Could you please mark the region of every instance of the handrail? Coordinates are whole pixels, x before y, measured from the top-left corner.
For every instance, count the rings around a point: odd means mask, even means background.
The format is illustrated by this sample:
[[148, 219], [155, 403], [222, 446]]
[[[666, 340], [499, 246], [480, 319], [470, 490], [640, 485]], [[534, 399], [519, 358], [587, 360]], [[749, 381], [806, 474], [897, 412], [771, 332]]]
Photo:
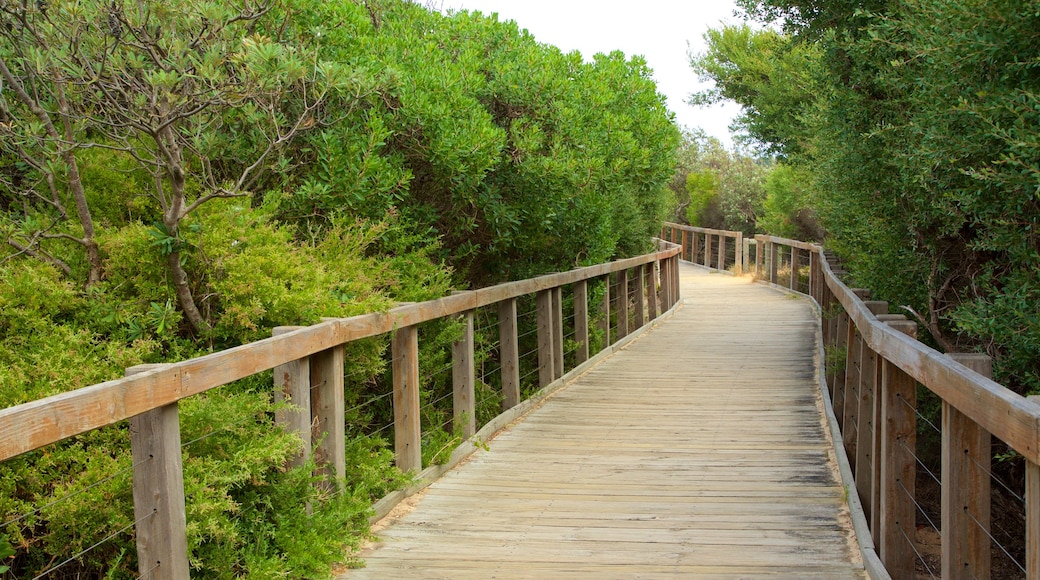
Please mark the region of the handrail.
[[[589, 282], [602, 281], [604, 289], [600, 325], [605, 332], [604, 351], [676, 306], [679, 301], [679, 246], [657, 239], [659, 250], [645, 255], [460, 293], [438, 299], [347, 318], [328, 320], [312, 326], [275, 328], [274, 337], [182, 362], [134, 367], [122, 378], [0, 410], [0, 461], [130, 418], [136, 533], [141, 574], [161, 578], [187, 578], [188, 568], [178, 403], [182, 399], [275, 368], [275, 396], [290, 398], [296, 410], [279, 411], [275, 420], [282, 428], [298, 434], [305, 443], [296, 464], [309, 457], [312, 439], [316, 447], [314, 459], [327, 478], [321, 485], [332, 486], [345, 474], [343, 381], [344, 343], [391, 332], [395, 458], [402, 471], [419, 471], [422, 466], [419, 416], [417, 324], [444, 318], [460, 318], [465, 324], [464, 337], [453, 345], [453, 409], [466, 437], [474, 435], [474, 311], [481, 307], [498, 305], [503, 411], [521, 408], [516, 299], [533, 293], [537, 299], [538, 384], [545, 389], [565, 377], [562, 286], [573, 285], [575, 360], [578, 369], [589, 360]], [[611, 325], [612, 274], [616, 281], [616, 322]]]
[[[838, 434], [854, 475], [857, 494], [869, 521], [871, 536], [887, 571], [895, 578], [913, 577], [917, 549], [908, 543], [915, 533], [918, 504], [915, 498], [917, 415], [915, 386], [918, 382], [942, 400], [941, 517], [942, 578], [989, 577], [991, 569], [990, 555], [991, 433], [1026, 459], [1025, 513], [1026, 527], [1026, 561], [1021, 565], [1031, 580], [1040, 576], [1040, 406], [989, 378], [989, 359], [983, 355], [943, 354], [916, 340], [916, 323], [901, 315], [888, 314], [888, 303], [869, 300], [869, 291], [849, 288], [839, 277], [840, 270], [830, 264], [822, 246], [758, 234], [757, 273], [769, 283], [778, 284], [778, 270], [787, 256], [789, 289], [810, 295], [820, 307], [822, 337], [831, 363], [838, 361], [837, 367], [826, 369], [824, 390], [840, 430]], [[808, 255], [808, 282], [802, 283], [806, 266], [801, 256]]]
[[[748, 262], [747, 246], [742, 232], [698, 227], [666, 222], [662, 226], [661, 239], [679, 244], [682, 249], [681, 259], [693, 263], [720, 270], [726, 270], [728, 264], [733, 266], [737, 275], [742, 274]], [[733, 257], [730, 261], [727, 240], [733, 240]]]

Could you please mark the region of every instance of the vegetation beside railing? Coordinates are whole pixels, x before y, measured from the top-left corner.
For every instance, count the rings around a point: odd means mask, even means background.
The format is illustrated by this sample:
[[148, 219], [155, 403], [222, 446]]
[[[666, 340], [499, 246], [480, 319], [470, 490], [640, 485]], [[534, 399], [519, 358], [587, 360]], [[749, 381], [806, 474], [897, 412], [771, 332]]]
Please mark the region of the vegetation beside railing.
[[[871, 301], [868, 290], [850, 289], [840, 280], [841, 269], [820, 246], [768, 236], [755, 236], [762, 251], [756, 261], [756, 274], [767, 281], [810, 295], [820, 306], [826, 366], [826, 390], [855, 481], [855, 497], [863, 508], [869, 527], [865, 554], [878, 558], [893, 578], [912, 578], [922, 573], [945, 578], [1040, 578], [1040, 406], [989, 379], [991, 364], [988, 356], [970, 353], [943, 354], [917, 341], [917, 323], [900, 314], [889, 314], [887, 302]], [[939, 400], [941, 420], [932, 422], [929, 412], [918, 403], [930, 393]], [[998, 464], [1016, 456], [1026, 464], [1022, 479]], [[930, 550], [931, 538], [938, 538], [941, 550]], [[927, 449], [932, 440], [940, 449]]]
[[[388, 311], [326, 321], [309, 327], [281, 327], [270, 338], [183, 362], [130, 368], [127, 377], [0, 410], [0, 462], [78, 435], [89, 434], [128, 418], [132, 461], [109, 478], [132, 477], [134, 514], [118, 514], [136, 534], [137, 568], [141, 577], [187, 578], [193, 557], [186, 528], [207, 523], [187, 519], [186, 501], [194, 499], [184, 485], [183, 447], [200, 443], [220, 446], [220, 439], [205, 437], [182, 443], [180, 409], [211, 390], [273, 370], [273, 395], [279, 402], [273, 421], [298, 442], [287, 446], [281, 437], [273, 455], [287, 458], [286, 468], [299, 473], [299, 493], [311, 493], [315, 504], [333, 501], [358, 501], [342, 488], [355, 433], [345, 419], [377, 414], [376, 401], [393, 415], [380, 430], [393, 435], [395, 464], [404, 472], [419, 473], [442, 448], [453, 448], [476, 431], [478, 416], [486, 413], [488, 383], [498, 384], [502, 410], [513, 408], [535, 389], [523, 389], [527, 376], [537, 375], [537, 388], [545, 388], [596, 354], [674, 306], [679, 300], [677, 247], [664, 243], [665, 249], [642, 256], [451, 295], [437, 300], [399, 306]], [[392, 390], [365, 403], [348, 407], [344, 395], [344, 382], [352, 379], [348, 349], [373, 347], [369, 341], [389, 334]], [[450, 390], [435, 401], [424, 401], [420, 383], [420, 337], [444, 322], [456, 333], [449, 364], [432, 373], [451, 372]], [[458, 441], [431, 441], [423, 438], [436, 403], [451, 398], [448, 431], [458, 434]], [[262, 437], [270, 419], [246, 413], [239, 424]], [[5, 522], [5, 526], [28, 524], [38, 511]], [[343, 549], [343, 538], [325, 538], [331, 549]], [[293, 532], [270, 523], [283, 542]], [[570, 303], [574, 315], [564, 318], [564, 303]], [[53, 562], [44, 575], [67, 563]], [[532, 310], [518, 310], [518, 304], [534, 304]], [[91, 558], [90, 549], [73, 556]], [[486, 338], [497, 330], [498, 342]], [[491, 359], [497, 368], [482, 368]], [[24, 552], [32, 546], [15, 546]]]

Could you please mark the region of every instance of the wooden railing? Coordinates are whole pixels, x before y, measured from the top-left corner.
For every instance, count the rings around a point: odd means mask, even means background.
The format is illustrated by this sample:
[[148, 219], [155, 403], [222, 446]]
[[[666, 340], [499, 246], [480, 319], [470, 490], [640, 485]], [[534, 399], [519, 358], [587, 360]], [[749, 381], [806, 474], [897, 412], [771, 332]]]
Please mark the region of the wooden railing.
[[661, 238], [672, 243], [678, 244], [682, 250], [681, 259], [708, 267], [723, 270], [733, 267], [736, 274], [742, 274], [748, 259], [742, 232], [710, 229], [665, 222], [662, 228]]
[[[940, 576], [945, 580], [963, 578], [1015, 577], [1040, 578], [1040, 406], [990, 379], [990, 359], [983, 354], [942, 354], [916, 340], [917, 324], [900, 314], [888, 314], [888, 303], [869, 300], [869, 291], [847, 287], [840, 279], [841, 270], [819, 246], [768, 236], [755, 236], [761, 251], [756, 266], [762, 279], [812, 296], [821, 309], [826, 381], [825, 396], [830, 404], [834, 425], [854, 481], [849, 503], [861, 503], [867, 529], [859, 535], [868, 566], [880, 577], [915, 578], [915, 565], [929, 573], [927, 558], [919, 551], [918, 530], [935, 524], [941, 537]], [[991, 482], [996, 482], [1024, 506], [1009, 519], [1023, 521], [1024, 535], [1013, 542], [995, 538], [996, 529], [1019, 527], [991, 521]], [[992, 474], [993, 437], [1021, 456], [1025, 463], [1025, 484], [1018, 491]], [[933, 475], [922, 460], [918, 441], [919, 427], [941, 439], [941, 474]], [[941, 425], [932, 425], [918, 407], [918, 384], [941, 400]], [[933, 477], [941, 489], [938, 521], [927, 513], [917, 489], [919, 483], [931, 486]], [[993, 566], [992, 554], [1007, 556], [999, 574]], [[786, 280], [778, 279], [778, 270], [787, 270]], [[930, 481], [917, 482], [920, 473]], [[926, 525], [918, 526], [918, 513]]]
[[[597, 353], [589, 353], [589, 286], [598, 283], [604, 284], [600, 323], [605, 336], [603, 351], [675, 306], [679, 300], [678, 246], [660, 241], [660, 250], [647, 255], [456, 294], [438, 300], [400, 306], [386, 312], [326, 321], [313, 326], [277, 328], [271, 338], [187, 361], [130, 368], [126, 377], [9, 408], [0, 410], [0, 461], [129, 418], [133, 461], [133, 494], [140, 573], [159, 578], [188, 578], [185, 513], [178, 401], [270, 369], [275, 369], [275, 396], [287, 398], [293, 406], [277, 415], [276, 422], [304, 440], [301, 464], [310, 454], [327, 477], [322, 485], [333, 487], [345, 476], [344, 427], [344, 347], [345, 343], [390, 332], [392, 349], [394, 440], [397, 467], [414, 473], [421, 469], [418, 338], [417, 325], [439, 319], [462, 317], [465, 335], [453, 347], [453, 412], [466, 437], [474, 434], [474, 310], [484, 307], [497, 307], [503, 408], [514, 408], [521, 402], [516, 300], [531, 293], [536, 296], [538, 386], [557, 384], [565, 374], [562, 289], [569, 285], [574, 306], [573, 339], [578, 345], [572, 359], [579, 370]], [[612, 286], [618, 299], [609, 300]], [[613, 301], [616, 322], [610, 321]]]

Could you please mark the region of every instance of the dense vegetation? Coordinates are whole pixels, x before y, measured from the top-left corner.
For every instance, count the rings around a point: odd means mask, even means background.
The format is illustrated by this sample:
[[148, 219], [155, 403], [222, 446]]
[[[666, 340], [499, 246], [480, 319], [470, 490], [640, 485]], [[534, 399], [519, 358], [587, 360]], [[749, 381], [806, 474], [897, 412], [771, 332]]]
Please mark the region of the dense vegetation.
[[945, 350], [983, 350], [994, 356], [996, 379], [1021, 392], [1040, 392], [1040, 140], [1040, 10], [1036, 2], [956, 0], [869, 0], [823, 3], [812, 0], [741, 0], [748, 15], [776, 28], [730, 26], [708, 33], [709, 51], [691, 59], [695, 70], [717, 83], [715, 89], [693, 96], [696, 103], [732, 97], [745, 107], [741, 125], [788, 173], [789, 195], [781, 196], [788, 211], [814, 212], [828, 234], [827, 243], [847, 261], [854, 284], [872, 289], [877, 298], [908, 306], [928, 330], [929, 340]]
[[[469, 12], [445, 16], [402, 0], [241, 2], [169, 1], [0, 2], [0, 235], [7, 250], [0, 258], [0, 409], [119, 376], [132, 364], [178, 360], [269, 336], [272, 326], [304, 324], [443, 295], [453, 289], [564, 269], [640, 252], [658, 226], [679, 138], [643, 60], [616, 53], [585, 59], [539, 43], [513, 23]], [[321, 577], [365, 531], [368, 503], [406, 479], [392, 468], [384, 438], [352, 428], [348, 442], [348, 481], [334, 498], [315, 492], [310, 468], [285, 469], [300, 442], [273, 427], [269, 373], [186, 400], [181, 408], [192, 573], [199, 577]], [[16, 576], [31, 575], [112, 535], [63, 572], [117, 578], [135, 576], [136, 556], [127, 526], [133, 522], [126, 425], [117, 425], [7, 461], [0, 473], [0, 554], [9, 540], [17, 555], [3, 561]], [[385, 342], [352, 345], [347, 357], [348, 401], [358, 401], [385, 380]], [[423, 330], [423, 348], [435, 351], [453, 337], [451, 325]]]

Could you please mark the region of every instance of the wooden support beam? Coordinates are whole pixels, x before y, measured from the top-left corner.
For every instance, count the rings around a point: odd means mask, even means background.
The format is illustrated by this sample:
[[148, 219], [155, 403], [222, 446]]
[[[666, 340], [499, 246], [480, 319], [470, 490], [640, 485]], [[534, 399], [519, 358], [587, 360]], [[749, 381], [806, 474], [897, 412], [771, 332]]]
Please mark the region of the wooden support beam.
[[[892, 578], [914, 578], [916, 557], [912, 542], [916, 536], [916, 506], [915, 502], [916, 474], [916, 392], [917, 384], [912, 378], [892, 363], [882, 360], [881, 403], [884, 420], [881, 424], [881, 469], [879, 555]], [[916, 323], [909, 321], [893, 321], [886, 324], [915, 339], [917, 332]]]
[[694, 263], [699, 263], [700, 244], [699, 240], [702, 235], [696, 232], [692, 232], [692, 244], [690, 256], [690, 261]]
[[859, 430], [866, 427], [860, 423], [859, 418], [860, 373], [861, 369], [862, 337], [855, 325], [850, 325], [847, 346], [847, 362], [845, 372], [844, 416], [842, 433], [844, 445], [849, 457], [850, 465], [855, 473], [857, 456], [856, 445]]
[[656, 275], [656, 263], [653, 262], [646, 264], [645, 275], [646, 273], [645, 285], [646, 289], [645, 292], [648, 304], [649, 314], [649, 319], [654, 321], [658, 316], [658, 304], [656, 286], [657, 288]]
[[681, 250], [680, 255], [684, 260], [688, 260], [692, 257], [688, 252], [688, 231], [684, 229], [681, 236]]
[[737, 275], [742, 275], [745, 271], [748, 260], [748, 247], [745, 243], [743, 233], [738, 232], [735, 239], [735, 271]]
[[[836, 365], [830, 370], [831, 377], [830, 382], [832, 389], [832, 402], [833, 410], [843, 433], [845, 429], [844, 419], [845, 385], [845, 376], [849, 358], [845, 357], [844, 364]], [[848, 314], [842, 309], [837, 316], [835, 339], [832, 349], [833, 353], [847, 352], [848, 333], [851, 323]]]
[[574, 314], [575, 340], [578, 344], [576, 354], [576, 363], [579, 365], [588, 360], [590, 355], [588, 342], [589, 334], [588, 321], [589, 323], [588, 308], [588, 284], [586, 280], [581, 280], [573, 285]]
[[[942, 415], [942, 528], [941, 532], [942, 552], [942, 579], [951, 580], [990, 577], [991, 562], [990, 521], [990, 488], [991, 434], [951, 405], [943, 400]], [[992, 363], [989, 356], [978, 354], [949, 354], [949, 357], [988, 378], [992, 377]]]
[[558, 287], [552, 289], [553, 304], [552, 309], [553, 319], [552, 324], [553, 328], [554, 380], [562, 377], [565, 372], [563, 320], [562, 287]]
[[630, 301], [629, 282], [629, 270], [622, 270], [618, 272], [618, 285], [617, 308], [618, 317], [617, 332], [617, 337], [619, 341], [630, 333], [629, 305]]
[[791, 274], [789, 282], [790, 282], [789, 286], [792, 291], [799, 291], [799, 281], [800, 258], [801, 260], [799, 248], [792, 246], [791, 249], [791, 264], [790, 268]]
[[703, 266], [711, 268], [711, 251], [713, 246], [712, 241], [711, 235], [705, 232], [704, 237], [704, 255]]
[[779, 257], [777, 244], [770, 242], [767, 243], [767, 249], [769, 258], [769, 277], [768, 279], [770, 283], [777, 284], [778, 257]]
[[405, 472], [414, 471], [419, 472], [422, 468], [420, 409], [420, 392], [418, 354], [418, 328], [414, 325], [397, 329], [393, 334], [392, 345], [393, 401], [395, 421], [394, 433], [395, 437], [396, 463], [398, 468]]
[[717, 268], [720, 270], [726, 270], [727, 246], [727, 237], [721, 234], [717, 237], [719, 238], [717, 262]]
[[[304, 358], [275, 367], [273, 373], [275, 403], [286, 404], [288, 408], [281, 408], [275, 411], [275, 422], [287, 432], [296, 434], [302, 442], [300, 452], [290, 460], [289, 465], [293, 467], [300, 467], [310, 458], [312, 443], [311, 422], [311, 383], [309, 358]], [[278, 336], [303, 328], [302, 326], [282, 326], [271, 329], [273, 336]]]
[[[133, 494], [137, 549], [140, 575], [164, 579], [188, 579], [190, 571], [186, 535], [186, 518], [178, 404], [172, 403], [129, 419], [133, 470]], [[127, 369], [125, 375], [130, 376], [159, 368], [165, 365], [139, 365]]]
[[510, 409], [517, 405], [520, 401], [519, 354], [517, 320], [517, 301], [514, 297], [498, 303], [498, 309], [500, 356], [501, 361], [502, 405], [503, 411]]
[[453, 370], [453, 425], [460, 430], [463, 438], [468, 440], [476, 431], [475, 403], [474, 318], [474, 311], [468, 311], [458, 316], [464, 326], [463, 335], [460, 339], [453, 342], [452, 348]]
[[[1035, 580], [1040, 579], [1040, 466], [1026, 459], [1026, 478], [1024, 494], [1025, 500], [1026, 535], [1025, 556], [1026, 576], [1028, 580]], [[1036, 405], [1040, 405], [1040, 395], [1032, 395], [1026, 398]]]
[[311, 399], [312, 441], [318, 443], [313, 453], [320, 472], [326, 475], [326, 484], [328, 489], [334, 489], [345, 477], [344, 375], [345, 350], [343, 346], [337, 346], [315, 354], [310, 357], [310, 375], [312, 386]]
[[612, 343], [611, 338], [611, 289], [610, 275], [608, 274], [601, 278], [604, 290], [602, 301], [600, 307], [600, 329], [603, 334], [603, 348], [609, 347]]
[[635, 328], [642, 328], [646, 323], [646, 301], [644, 291], [644, 266], [640, 265], [633, 269], [634, 275], [634, 291], [635, 295], [634, 299], [635, 309]]
[[555, 348], [553, 342], [553, 310], [552, 289], [537, 292], [536, 298], [536, 307], [537, 325], [539, 386], [544, 387], [553, 382], [555, 375]]
[[[881, 402], [877, 394], [880, 385], [881, 363], [877, 354], [864, 342], [861, 347], [860, 400], [858, 418], [866, 426], [857, 433], [857, 453], [855, 478], [862, 505], [868, 520], [872, 523], [871, 530], [873, 541], [877, 542], [879, 538], [880, 503], [880, 444]], [[888, 314], [888, 302], [869, 301], [864, 303], [875, 316]]]
[[760, 278], [764, 278], [763, 272], [764, 252], [764, 243], [754, 240], [756, 248], [755, 255], [755, 273], [756, 279]]

